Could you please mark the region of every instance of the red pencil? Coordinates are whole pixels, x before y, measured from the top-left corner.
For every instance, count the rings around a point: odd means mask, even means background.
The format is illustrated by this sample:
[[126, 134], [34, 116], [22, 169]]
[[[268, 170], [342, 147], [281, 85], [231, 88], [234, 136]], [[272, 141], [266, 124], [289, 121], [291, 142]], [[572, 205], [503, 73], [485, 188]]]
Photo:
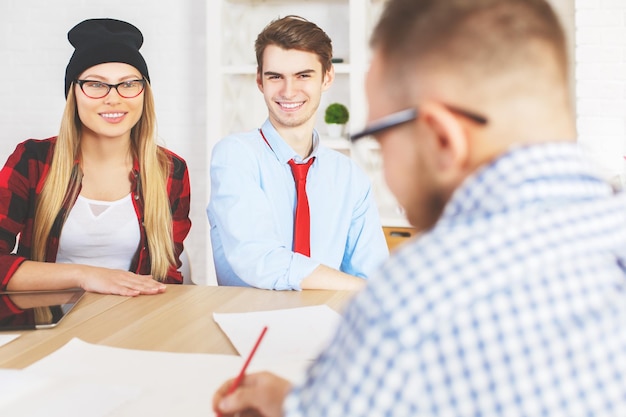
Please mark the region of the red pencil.
[[[267, 325], [262, 330], [262, 331], [247, 358], [240, 372], [230, 387], [228, 393], [229, 394], [233, 393], [238, 387], [241, 383], [245, 375], [248, 366], [267, 330]], [[222, 416], [218, 413], [218, 417]]]
[[229, 390], [228, 394], [233, 393], [238, 387], [242, 381], [245, 375], [246, 370], [259, 345], [265, 334], [267, 330], [267, 325], [262, 330], [262, 331], [257, 340], [254, 346], [248, 356], [239, 374], [234, 381]]

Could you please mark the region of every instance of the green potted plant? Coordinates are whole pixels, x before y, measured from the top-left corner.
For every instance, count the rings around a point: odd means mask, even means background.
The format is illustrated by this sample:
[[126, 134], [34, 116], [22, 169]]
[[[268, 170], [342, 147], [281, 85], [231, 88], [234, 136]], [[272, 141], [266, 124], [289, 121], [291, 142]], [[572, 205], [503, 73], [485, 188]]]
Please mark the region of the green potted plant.
[[346, 123], [349, 121], [349, 112], [346, 106], [340, 103], [332, 103], [326, 108], [325, 113], [324, 120], [327, 125], [328, 134], [332, 137], [342, 137], [344, 133]]

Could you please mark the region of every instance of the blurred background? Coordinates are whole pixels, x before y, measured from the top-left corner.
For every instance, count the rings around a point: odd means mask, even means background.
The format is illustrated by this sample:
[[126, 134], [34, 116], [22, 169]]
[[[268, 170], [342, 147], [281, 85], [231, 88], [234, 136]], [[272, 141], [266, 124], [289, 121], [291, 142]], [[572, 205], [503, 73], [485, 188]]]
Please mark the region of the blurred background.
[[[73, 50], [67, 39], [68, 30], [83, 19], [98, 17], [107, 17], [130, 21], [142, 31], [145, 41], [141, 50], [147, 62], [155, 95], [160, 142], [187, 160], [192, 184], [191, 216], [193, 225], [185, 246], [191, 260], [194, 281], [198, 284], [215, 284], [214, 272], [205, 210], [210, 194], [208, 167], [213, 144], [230, 131], [259, 127], [265, 117], [263, 100], [254, 83], [254, 59], [253, 41], [259, 31], [272, 19], [289, 14], [300, 14], [315, 22], [332, 36], [336, 55], [344, 59], [337, 67], [340, 75], [321, 105], [342, 100], [352, 111], [350, 125], [357, 129], [363, 124], [367, 111], [361, 86], [368, 59], [367, 36], [385, 0], [183, 0], [158, 2], [147, 0], [109, 0], [103, 3], [84, 0], [1, 0], [0, 5], [0, 160], [2, 165], [18, 143], [29, 138], [46, 138], [57, 134], [65, 99], [63, 89], [64, 71]], [[620, 184], [624, 177], [626, 134], [626, 0], [550, 0], [562, 19], [570, 44], [572, 88], [577, 114], [578, 139], [609, 179]], [[384, 188], [374, 145], [364, 150], [353, 149], [344, 142], [326, 141], [333, 147], [356, 158], [373, 178], [385, 222], [393, 226], [405, 226], [389, 195]], [[323, 110], [320, 106], [317, 128], [324, 134]]]

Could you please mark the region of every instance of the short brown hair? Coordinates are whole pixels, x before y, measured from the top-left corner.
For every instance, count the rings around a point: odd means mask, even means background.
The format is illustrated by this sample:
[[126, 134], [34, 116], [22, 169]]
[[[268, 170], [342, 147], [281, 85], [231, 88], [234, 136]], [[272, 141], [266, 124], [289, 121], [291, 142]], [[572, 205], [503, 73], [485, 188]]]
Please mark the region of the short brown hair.
[[543, 0], [390, 0], [372, 35], [371, 46], [381, 53], [389, 67], [397, 71], [405, 71], [418, 63], [426, 60], [442, 63], [469, 78], [474, 74], [484, 78], [514, 69], [529, 68], [543, 64], [546, 50], [551, 54], [558, 71], [563, 77], [563, 81], [567, 82], [567, 57], [565, 36], [559, 21], [549, 4]]
[[275, 45], [287, 50], [294, 49], [314, 53], [317, 55], [322, 66], [323, 74], [330, 70], [332, 65], [331, 61], [332, 57], [332, 41], [324, 31], [315, 24], [299, 16], [289, 15], [288, 16], [275, 20], [268, 24], [258, 36], [255, 42], [255, 47], [258, 70], [261, 74], [263, 66], [263, 53], [268, 45]]

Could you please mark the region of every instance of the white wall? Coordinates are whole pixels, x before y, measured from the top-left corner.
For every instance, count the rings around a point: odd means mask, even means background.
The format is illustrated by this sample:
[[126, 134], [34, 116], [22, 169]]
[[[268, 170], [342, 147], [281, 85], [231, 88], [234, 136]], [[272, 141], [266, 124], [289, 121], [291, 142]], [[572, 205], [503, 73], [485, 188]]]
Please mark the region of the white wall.
[[621, 175], [623, 180], [626, 173], [623, 156], [626, 155], [626, 0], [576, 0], [576, 81], [577, 103], [577, 126], [580, 143], [586, 147], [594, 158], [605, 169], [607, 176]]
[[[142, 30], [145, 40], [142, 52], [148, 64], [156, 99], [160, 136], [164, 144], [185, 158], [189, 164], [192, 187], [192, 231], [186, 243], [192, 262], [194, 278], [202, 283], [215, 283], [214, 278], [206, 279], [205, 271], [211, 270], [211, 259], [206, 241], [208, 225], [204, 211], [208, 198], [207, 171], [209, 150], [206, 146], [208, 133], [205, 118], [208, 101], [217, 99], [206, 87], [206, 79], [207, 41], [205, 34], [207, 15], [205, 8], [217, 4], [217, 0], [184, 0], [164, 2], [145, 0], [109, 0], [103, 3], [86, 0], [0, 0], [0, 164], [4, 161], [17, 143], [27, 138], [45, 138], [56, 134], [64, 103], [63, 84], [65, 67], [73, 51], [65, 35], [73, 25], [86, 18], [109, 17], [130, 21]], [[551, 0], [563, 19], [572, 47], [575, 39], [575, 90], [580, 141], [610, 176], [624, 173], [623, 156], [626, 152], [626, 0]]]
[[86, 0], [0, 0], [0, 163], [4, 162], [17, 143], [29, 138], [44, 138], [56, 135], [64, 104], [64, 71], [73, 50], [67, 39], [67, 31], [77, 23], [87, 18], [108, 17], [129, 21], [139, 27], [144, 36], [144, 45], [141, 50], [147, 62], [155, 95], [158, 121], [158, 133], [163, 144], [186, 159], [189, 165], [192, 191], [191, 217], [193, 225], [186, 243], [196, 278], [204, 279], [207, 259], [205, 241], [207, 222], [204, 211], [208, 198], [205, 184], [207, 163], [205, 112], [206, 102], [206, 76], [205, 2], [201, 0], [157, 1], [147, 0], [109, 0], [101, 2]]

